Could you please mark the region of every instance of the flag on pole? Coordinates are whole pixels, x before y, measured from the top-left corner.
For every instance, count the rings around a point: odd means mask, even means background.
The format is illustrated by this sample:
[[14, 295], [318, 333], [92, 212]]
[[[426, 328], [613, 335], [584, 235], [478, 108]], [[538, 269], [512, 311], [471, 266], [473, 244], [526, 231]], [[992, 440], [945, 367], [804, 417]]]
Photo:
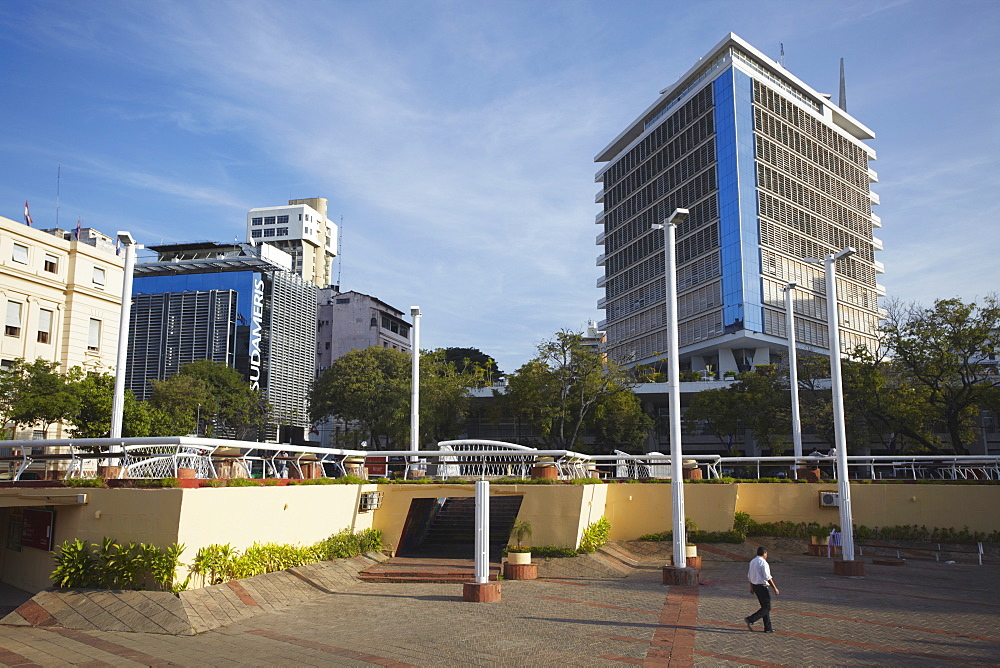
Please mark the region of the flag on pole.
[[28, 200], [25, 201], [24, 214], [25, 224], [32, 227], [32, 219], [30, 215]]
[[75, 240], [79, 240], [81, 235], [81, 231], [82, 225], [81, 220], [78, 216], [78, 221], [74, 234], [74, 238]]
[[121, 250], [122, 248], [120, 239], [116, 239], [116, 255], [119, 256], [121, 255]]

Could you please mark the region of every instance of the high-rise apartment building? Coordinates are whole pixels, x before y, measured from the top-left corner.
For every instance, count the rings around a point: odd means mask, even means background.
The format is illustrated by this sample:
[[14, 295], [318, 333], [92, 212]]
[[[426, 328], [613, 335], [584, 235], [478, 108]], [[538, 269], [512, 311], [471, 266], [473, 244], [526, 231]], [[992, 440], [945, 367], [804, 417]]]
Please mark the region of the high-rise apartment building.
[[607, 331], [607, 355], [622, 363], [657, 363], [666, 349], [663, 233], [650, 229], [680, 207], [691, 210], [676, 236], [680, 364], [684, 368], [725, 373], [775, 361], [787, 352], [783, 287], [793, 281], [796, 339], [804, 350], [828, 353], [823, 266], [804, 262], [851, 246], [858, 253], [837, 263], [842, 353], [862, 344], [873, 348], [879, 315], [878, 296], [886, 294], [875, 278], [884, 269], [874, 255], [883, 245], [872, 233], [882, 223], [871, 207], [880, 201], [869, 185], [878, 179], [869, 165], [876, 153], [864, 142], [875, 137], [871, 130], [745, 41], [730, 33], [630, 124], [594, 160], [603, 164], [595, 179], [604, 186], [596, 199], [604, 205], [595, 222], [603, 227], [596, 240], [605, 249], [596, 262], [605, 269], [597, 284], [606, 291], [598, 306], [607, 312], [599, 327]]
[[[0, 342], [0, 366], [7, 367], [17, 357], [30, 362], [40, 358], [50, 362], [57, 362], [63, 374], [75, 365], [89, 372], [113, 372], [116, 359], [124, 259], [116, 255], [114, 243], [111, 238], [89, 227], [73, 232], [58, 229], [40, 230], [0, 216], [0, 306], [3, 310], [5, 327]], [[14, 433], [8, 430], [7, 437], [19, 439], [63, 437], [68, 435], [61, 424], [56, 424], [46, 433], [30, 428]]]
[[126, 384], [141, 400], [150, 397], [149, 380], [170, 378], [185, 364], [206, 358], [227, 365], [241, 372], [252, 387], [259, 388], [271, 406], [269, 438], [277, 435], [277, 425], [289, 425], [302, 431], [309, 425], [308, 394], [314, 376], [317, 294], [316, 286], [292, 272], [290, 255], [269, 245], [197, 243], [150, 246], [158, 254], [154, 260], [138, 262], [135, 267]]
[[337, 226], [327, 218], [327, 199], [323, 198], [290, 199], [287, 206], [264, 207], [251, 209], [247, 216], [247, 240], [256, 243], [266, 243], [284, 250], [292, 257], [292, 271], [321, 289], [330, 286], [332, 282], [332, 263], [337, 251]]

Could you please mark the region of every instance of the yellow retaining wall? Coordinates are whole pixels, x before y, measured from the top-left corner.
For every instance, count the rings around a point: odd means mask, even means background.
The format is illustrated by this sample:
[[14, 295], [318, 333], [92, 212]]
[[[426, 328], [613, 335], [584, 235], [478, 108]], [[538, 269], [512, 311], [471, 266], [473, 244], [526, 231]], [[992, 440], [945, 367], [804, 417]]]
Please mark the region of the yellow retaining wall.
[[[619, 484], [607, 485], [607, 505], [605, 513], [612, 525], [611, 536], [612, 540], [631, 540], [645, 534], [662, 532], [672, 528], [672, 498], [671, 485], [662, 483], [643, 483], [639, 484]], [[737, 498], [736, 485], [701, 484], [689, 484], [684, 486], [685, 494], [685, 513], [702, 531], [729, 531], [732, 527]]]
[[[971, 530], [986, 532], [1000, 531], [1000, 513], [995, 512], [1000, 505], [1000, 485], [894, 484], [851, 484], [852, 514], [855, 524], [876, 527], [907, 525], [960, 529], [966, 526]], [[757, 522], [816, 522], [822, 524], [839, 524], [839, 508], [819, 508], [819, 491], [838, 491], [835, 484], [751, 483], [743, 483], [729, 487], [738, 487], [736, 510], [746, 512]]]
[[[189, 561], [201, 546], [220, 542], [242, 550], [254, 542], [311, 544], [349, 526], [355, 531], [370, 527], [381, 529], [386, 549], [396, 549], [412, 499], [475, 495], [473, 485], [438, 484], [420, 485], [365, 485], [176, 489], [80, 489], [89, 496], [85, 506], [56, 506], [54, 545], [76, 538], [96, 543], [106, 536], [119, 540], [151, 543], [162, 547], [178, 541], [186, 546], [182, 561]], [[611, 539], [624, 540], [671, 528], [671, 487], [667, 483], [594, 485], [493, 485], [492, 495], [524, 495], [518, 518], [532, 522], [531, 545], [578, 546], [583, 529], [604, 515], [612, 522]], [[854, 522], [871, 527], [901, 525], [962, 528], [987, 532], [1000, 531], [1000, 485], [853, 484]], [[743, 511], [759, 522], [777, 521], [839, 523], [839, 511], [819, 508], [818, 492], [837, 489], [835, 484], [707, 484], [685, 484], [686, 515], [705, 531], [730, 530], [734, 511]], [[2, 581], [33, 592], [47, 587], [53, 566], [51, 554], [24, 546], [20, 552], [0, 547], [0, 573]], [[377, 490], [385, 493], [381, 510], [357, 514], [360, 492]], [[23, 489], [0, 490], [0, 506], [24, 503], [16, 497]], [[0, 530], [6, 538], [6, 509], [0, 508]]]

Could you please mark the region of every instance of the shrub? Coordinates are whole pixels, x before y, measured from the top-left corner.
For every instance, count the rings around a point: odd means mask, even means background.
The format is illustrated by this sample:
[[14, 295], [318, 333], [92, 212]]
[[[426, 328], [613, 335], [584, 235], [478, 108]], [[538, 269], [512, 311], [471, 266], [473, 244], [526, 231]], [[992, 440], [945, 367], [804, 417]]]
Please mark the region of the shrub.
[[232, 478], [226, 481], [226, 486], [231, 487], [257, 487], [262, 486], [262, 480], [250, 478]]
[[584, 531], [580, 543], [580, 547], [578, 551], [581, 553], [592, 553], [608, 542], [610, 535], [611, 523], [606, 517], [602, 516], [599, 520], [589, 525]]
[[573, 548], [564, 546], [536, 546], [532, 548], [533, 557], [544, 558], [561, 558], [576, 557], [578, 553]]
[[66, 487], [83, 488], [106, 488], [107, 486], [106, 482], [101, 478], [67, 478], [62, 481]]
[[176, 543], [162, 549], [150, 544], [119, 544], [113, 539], [105, 537], [100, 544], [88, 545], [81, 540], [66, 541], [53, 552], [56, 566], [50, 577], [56, 588], [95, 588], [137, 590], [151, 589], [177, 592], [187, 587], [187, 580], [179, 584], [175, 582], [176, 570], [180, 565], [179, 558], [185, 547]]

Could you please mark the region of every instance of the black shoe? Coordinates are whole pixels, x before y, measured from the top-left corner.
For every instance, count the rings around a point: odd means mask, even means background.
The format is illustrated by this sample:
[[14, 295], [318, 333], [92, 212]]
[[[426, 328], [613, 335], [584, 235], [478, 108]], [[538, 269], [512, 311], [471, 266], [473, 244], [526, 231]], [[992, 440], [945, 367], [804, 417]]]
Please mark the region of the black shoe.
[[776, 632], [772, 629], [765, 629], [764, 633], [773, 633]]
[[753, 623], [748, 616], [743, 620], [747, 623], [748, 630], [753, 631], [753, 627], [752, 625]]

